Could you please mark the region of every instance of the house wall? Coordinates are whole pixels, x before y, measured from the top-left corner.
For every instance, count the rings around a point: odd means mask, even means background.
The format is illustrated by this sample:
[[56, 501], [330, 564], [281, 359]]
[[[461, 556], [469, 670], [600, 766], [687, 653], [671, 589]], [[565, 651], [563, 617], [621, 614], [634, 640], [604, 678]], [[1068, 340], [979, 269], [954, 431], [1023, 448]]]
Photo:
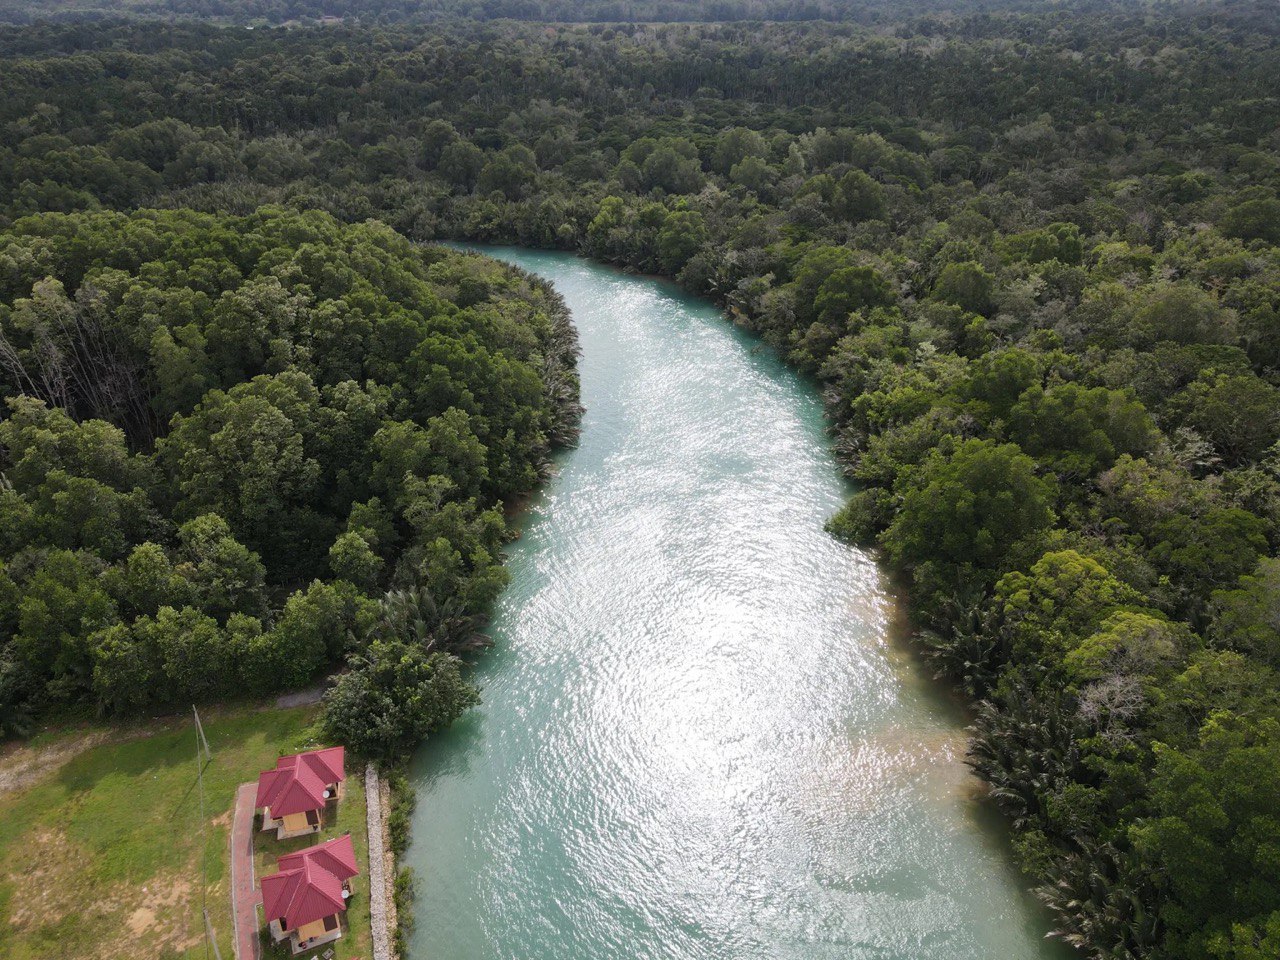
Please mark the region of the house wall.
[[324, 920], [322, 919], [298, 927], [295, 933], [299, 941], [304, 941], [312, 938], [321, 936], [325, 934]]

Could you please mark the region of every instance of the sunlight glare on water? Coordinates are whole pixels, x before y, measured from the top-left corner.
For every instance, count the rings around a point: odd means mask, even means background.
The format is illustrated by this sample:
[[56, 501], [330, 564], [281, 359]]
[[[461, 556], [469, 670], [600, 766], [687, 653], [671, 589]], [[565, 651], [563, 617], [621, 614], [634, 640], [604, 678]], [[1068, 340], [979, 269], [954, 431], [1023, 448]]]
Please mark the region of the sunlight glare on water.
[[991, 815], [976, 803], [977, 787], [963, 765], [963, 719], [920, 675], [919, 666], [890, 641], [896, 611], [871, 556], [836, 542], [822, 528], [849, 492], [830, 453], [816, 391], [703, 303], [651, 279], [630, 277], [568, 255], [503, 248], [486, 251], [548, 278], [566, 298], [581, 336], [584, 421], [580, 446], [560, 457], [560, 472], [517, 521], [524, 535], [509, 548], [511, 581], [492, 619], [495, 646], [479, 664], [483, 706], [419, 751], [411, 770], [418, 797], [407, 864], [416, 871], [417, 905], [410, 960], [626, 960], [715, 958], [937, 960], [1019, 960], [1063, 955], [1042, 940], [1047, 921], [1023, 892]]

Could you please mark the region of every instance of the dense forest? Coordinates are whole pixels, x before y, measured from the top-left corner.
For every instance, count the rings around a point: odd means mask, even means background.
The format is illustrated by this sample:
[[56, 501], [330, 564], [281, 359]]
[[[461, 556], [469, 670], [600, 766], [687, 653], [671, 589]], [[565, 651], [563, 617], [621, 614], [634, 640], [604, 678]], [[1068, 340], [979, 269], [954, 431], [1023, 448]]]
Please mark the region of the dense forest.
[[[108, 711], [149, 707], [160, 670], [174, 697], [212, 696], [231, 685], [298, 684], [349, 654], [357, 665], [334, 697], [336, 723], [377, 701], [392, 715], [399, 686], [435, 690], [444, 721], [473, 697], [446, 655], [475, 645], [477, 619], [500, 584], [501, 503], [536, 480], [550, 444], [570, 438], [574, 412], [573, 337], [555, 297], [526, 276], [410, 242], [452, 237], [558, 247], [672, 278], [710, 298], [822, 384], [838, 452], [859, 489], [830, 529], [879, 550], [903, 579], [925, 656], [978, 705], [971, 760], [1014, 825], [1018, 858], [1058, 917], [1059, 934], [1094, 957], [1260, 960], [1280, 954], [1280, 22], [1270, 3], [1100, 5], [941, 15], [879, 12], [874, 30], [860, 23], [550, 24], [487, 22], [259, 29], [103, 20], [35, 23], [0, 34], [0, 358], [5, 395], [0, 694], [7, 726], [37, 704], [93, 696]], [[266, 5], [261, 17], [341, 15], [351, 6]], [[522, 16], [503, 4], [454, 13]], [[557, 16], [551, 2], [528, 5], [527, 16]], [[710, 4], [681, 19], [718, 19]]]
[[[117, 16], [174, 20], [192, 18], [242, 25], [301, 25], [342, 21], [382, 25], [457, 20], [509, 20], [540, 22], [623, 23], [782, 21], [821, 21], [893, 24], [905, 15], [972, 13], [999, 10], [1035, 10], [1043, 0], [768, 0], [39, 0], [0, 0], [0, 21], [26, 23], [42, 19]], [[1076, 12], [1088, 7], [1100, 10], [1114, 9], [1117, 0], [1074, 0]], [[1141, 0], [1126, 0], [1134, 11], [1143, 9]]]
[[423, 689], [441, 713], [396, 726], [398, 738], [414, 738], [453, 716], [476, 696], [459, 672], [458, 654], [478, 644], [477, 623], [502, 585], [503, 501], [530, 489], [544, 472], [552, 444], [572, 439], [576, 412], [575, 337], [560, 299], [536, 280], [479, 258], [414, 245], [379, 223], [344, 227], [327, 214], [265, 207], [249, 217], [223, 217], [191, 211], [51, 213], [24, 218], [0, 236], [0, 379], [8, 404], [0, 428], [5, 470], [0, 495], [0, 728], [20, 733], [38, 710], [93, 701], [104, 714], [127, 715], [187, 702], [301, 687], [349, 657], [358, 668], [344, 677], [329, 717], [355, 747], [377, 754], [402, 748], [356, 720], [388, 714], [360, 692]]

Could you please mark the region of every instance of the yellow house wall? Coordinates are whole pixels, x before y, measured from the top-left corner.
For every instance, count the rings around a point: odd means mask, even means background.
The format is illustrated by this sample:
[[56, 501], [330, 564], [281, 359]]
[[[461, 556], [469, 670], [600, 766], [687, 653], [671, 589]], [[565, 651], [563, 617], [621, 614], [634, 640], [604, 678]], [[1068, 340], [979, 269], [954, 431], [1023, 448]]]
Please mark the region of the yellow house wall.
[[321, 936], [325, 934], [324, 923], [322, 919], [301, 926], [297, 928], [296, 933], [297, 938], [302, 941]]

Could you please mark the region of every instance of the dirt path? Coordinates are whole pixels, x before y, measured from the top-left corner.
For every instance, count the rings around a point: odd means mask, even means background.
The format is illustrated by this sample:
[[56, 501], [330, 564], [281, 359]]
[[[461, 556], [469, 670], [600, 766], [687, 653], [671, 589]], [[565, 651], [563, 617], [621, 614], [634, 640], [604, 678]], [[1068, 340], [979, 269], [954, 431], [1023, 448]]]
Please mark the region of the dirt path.
[[281, 695], [276, 698], [275, 705], [278, 709], [284, 709], [314, 704], [321, 701], [325, 688], [323, 684], [310, 688]]
[[231, 850], [231, 892], [234, 929], [235, 954], [238, 960], [260, 960], [260, 945], [257, 907], [262, 899], [260, 890], [256, 889], [253, 866], [253, 850], [252, 839], [255, 809], [256, 783], [248, 781], [237, 788], [235, 808], [230, 838]]
[[34, 747], [18, 744], [0, 755], [0, 796], [26, 788], [51, 775], [73, 758], [83, 752], [115, 738], [115, 731], [95, 730], [81, 735], [63, 738], [45, 746]]
[[[54, 774], [65, 764], [87, 750], [109, 743], [120, 743], [152, 736], [172, 729], [177, 725], [190, 723], [190, 716], [184, 713], [152, 719], [148, 724], [138, 721], [115, 727], [105, 727], [76, 732], [59, 733], [52, 742], [35, 747], [19, 741], [0, 746], [0, 797], [29, 787]], [[325, 687], [317, 686], [270, 699], [255, 706], [257, 710], [289, 709], [312, 705], [320, 701]], [[234, 705], [224, 709], [216, 706], [200, 709], [206, 721], [225, 709], [242, 709]]]

